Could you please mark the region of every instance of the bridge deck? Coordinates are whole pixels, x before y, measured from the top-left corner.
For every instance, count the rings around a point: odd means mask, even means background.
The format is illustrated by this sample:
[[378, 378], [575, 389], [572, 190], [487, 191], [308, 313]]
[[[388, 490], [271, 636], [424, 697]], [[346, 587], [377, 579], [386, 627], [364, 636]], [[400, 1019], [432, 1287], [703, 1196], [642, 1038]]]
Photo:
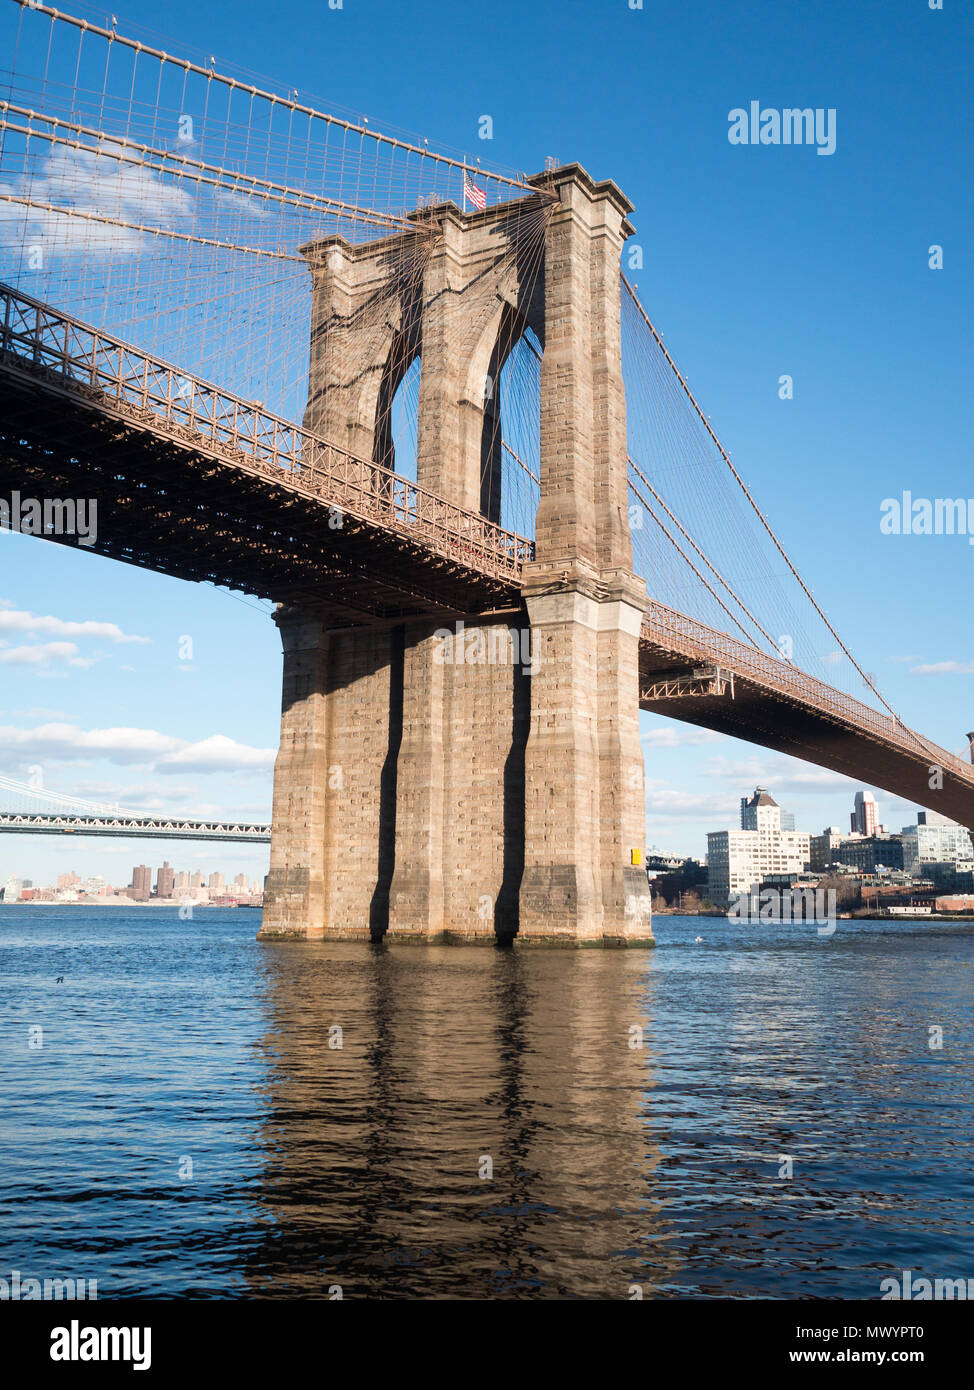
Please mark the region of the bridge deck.
[[[974, 767], [903, 724], [796, 668], [669, 608], [653, 603], [647, 611], [641, 635], [640, 687], [642, 708], [774, 749], [887, 790], [974, 828]], [[651, 687], [660, 688], [659, 674], [680, 671], [689, 674], [703, 666], [718, 667], [733, 674], [733, 694], [687, 693], [650, 698]], [[942, 788], [931, 787], [931, 775], [942, 770]]]
[[160, 839], [183, 839], [248, 843], [270, 843], [270, 828], [269, 824], [205, 821], [183, 818], [133, 816], [122, 813], [110, 816], [63, 813], [44, 813], [0, 811], [0, 833], [49, 834], [75, 834], [79, 836], [126, 837]]
[[0, 379], [5, 397], [0, 424], [0, 486], [27, 496], [95, 499], [98, 518], [96, 552], [184, 578], [202, 580], [280, 601], [318, 608], [337, 623], [420, 614], [483, 611], [516, 603], [520, 566], [533, 550], [530, 542], [380, 466], [358, 459], [294, 425], [0, 284]]
[[[6, 286], [0, 286], [3, 321], [0, 336], [0, 488], [28, 495], [95, 498], [99, 504], [96, 552], [182, 578], [205, 580], [274, 600], [315, 608], [338, 624], [508, 610], [520, 604], [521, 565], [533, 555], [532, 543], [375, 465], [362, 461], [250, 403], [193, 378]], [[783, 662], [661, 605], [650, 604], [643, 627], [641, 649], [642, 707], [802, 758], [907, 798], [974, 828], [974, 768], [892, 719]], [[704, 662], [734, 674], [734, 692], [658, 695], [660, 674], [690, 673]], [[933, 768], [942, 769], [942, 789], [930, 787]]]

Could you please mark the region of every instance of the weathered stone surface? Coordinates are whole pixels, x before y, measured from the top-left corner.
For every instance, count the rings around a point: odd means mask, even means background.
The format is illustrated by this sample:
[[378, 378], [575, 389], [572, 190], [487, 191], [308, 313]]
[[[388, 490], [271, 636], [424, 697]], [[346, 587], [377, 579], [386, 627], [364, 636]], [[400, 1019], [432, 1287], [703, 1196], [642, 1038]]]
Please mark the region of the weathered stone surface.
[[394, 849], [397, 673], [395, 634], [387, 630], [328, 635], [318, 623], [283, 610], [278, 616], [284, 647], [284, 691], [281, 744], [275, 768], [271, 861], [265, 894], [261, 937], [299, 932], [310, 938], [368, 939], [385, 929]]

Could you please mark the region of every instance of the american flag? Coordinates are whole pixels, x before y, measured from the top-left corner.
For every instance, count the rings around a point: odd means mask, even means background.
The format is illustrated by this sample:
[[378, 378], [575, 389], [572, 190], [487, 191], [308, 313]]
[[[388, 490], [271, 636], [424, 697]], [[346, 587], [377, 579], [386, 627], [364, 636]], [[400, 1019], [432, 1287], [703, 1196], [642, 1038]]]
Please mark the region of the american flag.
[[477, 209], [484, 209], [486, 206], [486, 191], [479, 188], [467, 178], [466, 173], [464, 176], [464, 195]]

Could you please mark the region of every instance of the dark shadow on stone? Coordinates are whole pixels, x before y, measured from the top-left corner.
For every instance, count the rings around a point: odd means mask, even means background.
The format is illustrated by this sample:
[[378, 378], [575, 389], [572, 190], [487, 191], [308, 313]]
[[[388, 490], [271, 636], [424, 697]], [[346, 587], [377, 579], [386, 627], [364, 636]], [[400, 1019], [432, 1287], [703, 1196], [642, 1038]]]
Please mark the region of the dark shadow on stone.
[[405, 627], [396, 627], [391, 634], [390, 647], [389, 737], [387, 751], [380, 777], [380, 788], [377, 882], [370, 904], [370, 934], [373, 942], [381, 940], [389, 925], [390, 891], [395, 865], [396, 814], [398, 771], [398, 760], [403, 730]]
[[[498, 944], [507, 945], [513, 941], [519, 927], [519, 897], [525, 858], [525, 754], [530, 722], [531, 698], [530, 694], [531, 678], [523, 660], [525, 654], [521, 651], [522, 660], [512, 664], [512, 734], [510, 751], [505, 762], [503, 781], [503, 813], [504, 849], [502, 882], [495, 906], [495, 928]], [[530, 630], [526, 614], [522, 621], [521, 634]]]

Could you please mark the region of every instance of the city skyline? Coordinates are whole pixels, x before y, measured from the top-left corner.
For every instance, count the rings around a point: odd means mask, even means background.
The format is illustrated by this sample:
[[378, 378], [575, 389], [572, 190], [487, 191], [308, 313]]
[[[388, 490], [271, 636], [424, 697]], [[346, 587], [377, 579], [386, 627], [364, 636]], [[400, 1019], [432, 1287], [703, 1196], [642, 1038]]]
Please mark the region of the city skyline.
[[71, 902], [80, 897], [89, 901], [94, 898], [108, 897], [129, 902], [168, 901], [179, 904], [195, 901], [202, 903], [227, 899], [259, 899], [263, 892], [263, 880], [253, 880], [241, 871], [231, 878], [217, 869], [176, 869], [166, 861], [157, 867], [141, 864], [132, 866], [128, 881], [114, 883], [97, 874], [80, 874], [74, 869], [59, 874], [53, 883], [36, 882], [27, 875], [13, 871], [0, 877], [0, 892], [3, 902], [9, 903], [17, 900], [12, 894], [28, 890], [35, 895], [46, 895], [44, 900]]

